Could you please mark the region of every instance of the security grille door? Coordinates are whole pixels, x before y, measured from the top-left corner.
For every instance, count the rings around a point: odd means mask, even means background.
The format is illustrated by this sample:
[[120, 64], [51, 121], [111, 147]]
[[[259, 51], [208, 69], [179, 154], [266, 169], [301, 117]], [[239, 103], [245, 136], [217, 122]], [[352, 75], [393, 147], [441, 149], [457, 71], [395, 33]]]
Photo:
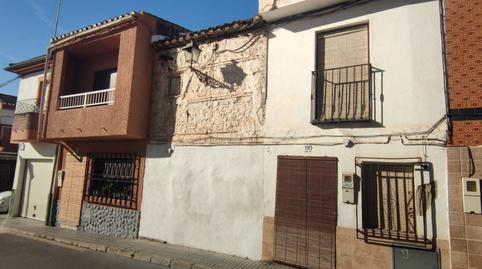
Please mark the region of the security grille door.
[[307, 268], [335, 268], [335, 245], [337, 198], [337, 158], [326, 158], [280, 157], [278, 159], [278, 166], [275, 213], [275, 252], [274, 259], [280, 262]]

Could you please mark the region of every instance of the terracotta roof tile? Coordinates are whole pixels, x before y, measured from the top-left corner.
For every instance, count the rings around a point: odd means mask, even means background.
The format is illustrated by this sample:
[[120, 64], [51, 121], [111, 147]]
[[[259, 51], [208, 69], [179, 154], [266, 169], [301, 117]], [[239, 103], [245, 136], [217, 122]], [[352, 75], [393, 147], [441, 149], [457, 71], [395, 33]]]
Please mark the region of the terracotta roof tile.
[[207, 39], [216, 38], [227, 35], [234, 34], [253, 29], [263, 26], [265, 23], [263, 19], [259, 16], [256, 16], [251, 18], [243, 20], [239, 20], [224, 24], [193, 32], [186, 33], [170, 38], [158, 41], [152, 45], [158, 49], [164, 49], [176, 47], [185, 45], [191, 42], [199, 42]]
[[80, 28], [67, 33], [56, 36], [50, 39], [50, 43], [54, 44], [62, 40], [80, 33], [97, 28], [110, 23], [113, 23], [122, 19], [126, 19], [130, 17], [133, 17], [138, 13], [134, 11], [131, 12], [127, 13], [107, 19], [100, 22], [96, 23]]

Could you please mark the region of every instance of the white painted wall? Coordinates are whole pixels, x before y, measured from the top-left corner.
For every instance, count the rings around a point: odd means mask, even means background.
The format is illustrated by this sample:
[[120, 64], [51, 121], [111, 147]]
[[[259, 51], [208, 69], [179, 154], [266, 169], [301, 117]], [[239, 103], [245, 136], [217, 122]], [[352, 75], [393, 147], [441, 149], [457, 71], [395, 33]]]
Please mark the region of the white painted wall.
[[[141, 214], [140, 236], [257, 259], [261, 258], [262, 228], [262, 216], [274, 216], [276, 181], [277, 156], [282, 155], [338, 157], [339, 191], [341, 191], [341, 174], [355, 172], [355, 157], [399, 158], [420, 157], [434, 165], [434, 178], [437, 183], [436, 218], [439, 239], [448, 239], [446, 149], [440, 146], [402, 145], [400, 135], [407, 142], [405, 135], [413, 139], [421, 136], [408, 133], [426, 131], [444, 116], [445, 110], [438, 5], [438, 1], [417, 1], [383, 0], [324, 16], [308, 18], [274, 27], [269, 35], [266, 113], [263, 129], [265, 136], [258, 140], [267, 145], [254, 145], [174, 146], [174, 153], [169, 157], [166, 145], [148, 145]], [[362, 124], [336, 124], [315, 126], [310, 123], [311, 103], [311, 76], [315, 63], [315, 41], [317, 32], [361, 23], [369, 23], [370, 59], [373, 66], [385, 70], [383, 84], [384, 95], [383, 110], [383, 121], [380, 113], [382, 106], [378, 103], [377, 126]], [[356, 206], [343, 204], [339, 196], [338, 226], [356, 228]], [[446, 126], [443, 121], [428, 138], [445, 140]], [[352, 149], [344, 147], [343, 142], [348, 137], [357, 143]], [[305, 144], [313, 145], [312, 152], [305, 152]]]
[[179, 146], [174, 148], [174, 152], [171, 156], [167, 156], [167, 147], [163, 145], [149, 145], [147, 151], [140, 224], [140, 236], [162, 240], [174, 244], [178, 244], [247, 257], [260, 260], [261, 250], [262, 219], [263, 211], [263, 147], [257, 146], [197, 147], [191, 146], [183, 147]]
[[17, 100], [21, 101], [22, 100], [37, 98], [38, 94], [38, 90], [39, 84], [40, 79], [43, 78], [43, 71], [39, 71], [39, 72], [34, 73], [23, 76], [20, 81], [17, 96]]
[[[47, 143], [20, 143], [19, 148], [14, 179], [13, 188], [15, 191], [14, 203], [12, 205], [12, 211], [14, 215], [18, 215], [21, 204], [21, 194], [23, 187], [23, 182], [25, 170], [25, 165], [27, 160], [46, 160], [50, 161], [51, 169], [53, 172], [54, 164], [54, 160], [56, 152], [56, 145]], [[43, 71], [23, 76], [20, 81], [17, 96], [17, 100], [20, 101], [28, 99], [33, 99], [37, 98], [38, 94], [39, 81], [43, 76]], [[36, 171], [30, 171], [34, 173]]]
[[[439, 146], [427, 146], [425, 155], [423, 146], [407, 146], [400, 143], [400, 134], [407, 143], [405, 135], [410, 138], [418, 137], [409, 133], [427, 130], [445, 115], [445, 106], [438, 1], [420, 1], [382, 0], [326, 15], [298, 20], [280, 25], [272, 28], [268, 48], [268, 80], [265, 133], [267, 137], [276, 137], [285, 143], [295, 143], [301, 145], [281, 146], [270, 146], [266, 149], [264, 178], [265, 198], [264, 215], [274, 216], [276, 171], [276, 159], [278, 155], [319, 156], [339, 157], [339, 187], [341, 192], [341, 173], [355, 173], [355, 157], [399, 158], [412, 157], [421, 157], [433, 163], [435, 178], [437, 185], [437, 226], [439, 239], [448, 239], [447, 188], [446, 148]], [[363, 23], [369, 23], [370, 61], [374, 67], [384, 70], [383, 84], [379, 79], [377, 85], [383, 85], [383, 121], [381, 115], [380, 91], [378, 87], [377, 121], [380, 127], [361, 123], [327, 124], [315, 126], [310, 123], [311, 105], [311, 72], [315, 67], [315, 41], [317, 32], [340, 28]], [[356, 228], [355, 206], [342, 203], [340, 197], [338, 203], [338, 226]], [[446, 137], [446, 125], [443, 121], [429, 137], [444, 141]], [[348, 149], [341, 145], [347, 137], [360, 144]], [[303, 144], [315, 144], [311, 153], [305, 153]]]
[[[443, 92], [443, 76], [438, 1], [429, 1], [405, 6], [401, 3], [410, 1], [389, 0], [391, 1], [379, 1], [331, 14], [310, 19], [297, 20], [274, 29], [269, 40], [268, 63], [268, 94], [265, 132], [267, 136], [294, 136], [343, 134], [347, 136], [380, 133], [403, 132], [426, 130], [445, 114], [445, 104]], [[362, 23], [369, 23], [370, 60], [374, 67], [385, 70], [383, 85], [384, 94], [383, 111], [383, 122], [381, 122], [380, 106], [377, 110], [377, 120], [383, 124], [383, 128], [335, 128], [341, 125], [326, 125], [318, 127], [310, 124], [311, 71], [315, 69], [315, 44], [316, 32], [343, 27]], [[381, 96], [376, 96], [379, 101]]]

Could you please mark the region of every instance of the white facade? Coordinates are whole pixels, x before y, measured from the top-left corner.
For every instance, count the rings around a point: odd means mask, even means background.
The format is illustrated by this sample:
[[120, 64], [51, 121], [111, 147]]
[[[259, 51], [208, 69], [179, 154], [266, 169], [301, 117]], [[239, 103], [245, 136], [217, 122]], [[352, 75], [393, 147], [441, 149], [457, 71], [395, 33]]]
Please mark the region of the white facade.
[[205, 249], [256, 259], [260, 259], [262, 230], [263, 204], [263, 169], [263, 146], [233, 146], [207, 147], [181, 146], [175, 147], [174, 152], [169, 156], [166, 145], [150, 145], [147, 152], [141, 212], [140, 236], [164, 240], [169, 243], [185, 245]]
[[[265, 134], [269, 137], [285, 138], [286, 143], [296, 143], [300, 146], [271, 146], [266, 150], [264, 167], [265, 207], [264, 216], [274, 216], [276, 180], [276, 156], [281, 155], [310, 156], [329, 156], [338, 158], [339, 189], [338, 204], [338, 227], [356, 228], [356, 206], [341, 203], [341, 174], [361, 174], [355, 167], [355, 158], [378, 158], [382, 161], [394, 158], [417, 158], [432, 163], [437, 187], [436, 210], [437, 239], [448, 239], [448, 218], [446, 152], [443, 142], [446, 138], [445, 107], [439, 5], [437, 1], [374, 1], [369, 3], [333, 13], [301, 19], [272, 26], [268, 52], [268, 80]], [[316, 33], [368, 23], [369, 33], [369, 60], [373, 67], [383, 70], [383, 81], [379, 78], [374, 82], [378, 88], [375, 119], [378, 124], [356, 123], [327, 123], [315, 125], [310, 123], [312, 85], [311, 72], [315, 69]], [[353, 147], [344, 147], [348, 138], [355, 143]], [[302, 144], [311, 145], [308, 154]]]
[[[54, 163], [56, 152], [56, 145], [47, 143], [40, 142], [38, 143], [23, 143], [19, 144], [19, 147], [14, 180], [13, 189], [15, 192], [14, 200], [11, 206], [11, 215], [16, 216], [20, 216], [26, 212], [25, 208], [22, 204], [23, 190], [26, 188], [24, 184], [26, 175], [30, 175], [27, 170], [29, 166], [29, 163], [42, 163], [42, 171], [29, 171], [31, 173], [36, 175], [42, 172], [42, 176], [38, 179], [46, 183], [41, 185], [44, 186], [50, 185], [54, 168]], [[17, 101], [38, 99], [39, 82], [43, 76], [43, 71], [35, 73], [29, 74], [22, 77], [19, 84]], [[48, 204], [48, 195], [50, 191], [50, 187], [48, 188], [43, 188], [43, 193], [36, 193], [34, 194], [40, 197], [45, 197], [40, 200], [44, 200], [42, 204]], [[51, 171], [46, 173], [44, 170]]]
[[[182, 144], [148, 145], [142, 202], [140, 236], [257, 259], [261, 259], [263, 242], [263, 217], [274, 217], [278, 155], [338, 157], [338, 212], [337, 227], [357, 229], [357, 206], [343, 203], [341, 199], [341, 174], [361, 174], [355, 163], [356, 158], [375, 158], [381, 161], [401, 161], [405, 157], [433, 164], [433, 178], [437, 186], [434, 217], [437, 228], [437, 239], [448, 240], [448, 220], [446, 152], [444, 145], [446, 138], [445, 105], [439, 8], [439, 1], [417, 1], [387, 0], [372, 2], [327, 14], [312, 16], [268, 26], [266, 101], [262, 130], [254, 145], [241, 139], [234, 142], [223, 140], [196, 140], [197, 146]], [[312, 72], [315, 68], [317, 33], [368, 23], [369, 33], [369, 63], [382, 71], [373, 82], [377, 86], [374, 122], [364, 122], [311, 124]], [[345, 146], [350, 139], [354, 146]], [[429, 226], [428, 237], [433, 232]]]

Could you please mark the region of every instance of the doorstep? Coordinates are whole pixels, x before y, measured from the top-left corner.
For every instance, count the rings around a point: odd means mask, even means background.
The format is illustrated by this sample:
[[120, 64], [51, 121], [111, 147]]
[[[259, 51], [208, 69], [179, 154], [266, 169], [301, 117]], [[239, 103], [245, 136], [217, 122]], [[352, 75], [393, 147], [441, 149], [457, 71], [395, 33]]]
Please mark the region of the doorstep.
[[131, 258], [137, 260], [160, 265], [167, 267], [181, 269], [225, 269], [236, 268], [277, 269], [287, 269], [291, 267], [268, 262], [256, 261], [236, 256], [219, 253], [211, 251], [147, 240], [134, 240], [111, 237], [73, 230], [46, 226], [41, 222], [36, 221], [24, 218], [9, 218], [1, 228], [8, 232], [21, 234], [29, 236], [51, 240], [68, 245], [72, 245], [97, 251]]

